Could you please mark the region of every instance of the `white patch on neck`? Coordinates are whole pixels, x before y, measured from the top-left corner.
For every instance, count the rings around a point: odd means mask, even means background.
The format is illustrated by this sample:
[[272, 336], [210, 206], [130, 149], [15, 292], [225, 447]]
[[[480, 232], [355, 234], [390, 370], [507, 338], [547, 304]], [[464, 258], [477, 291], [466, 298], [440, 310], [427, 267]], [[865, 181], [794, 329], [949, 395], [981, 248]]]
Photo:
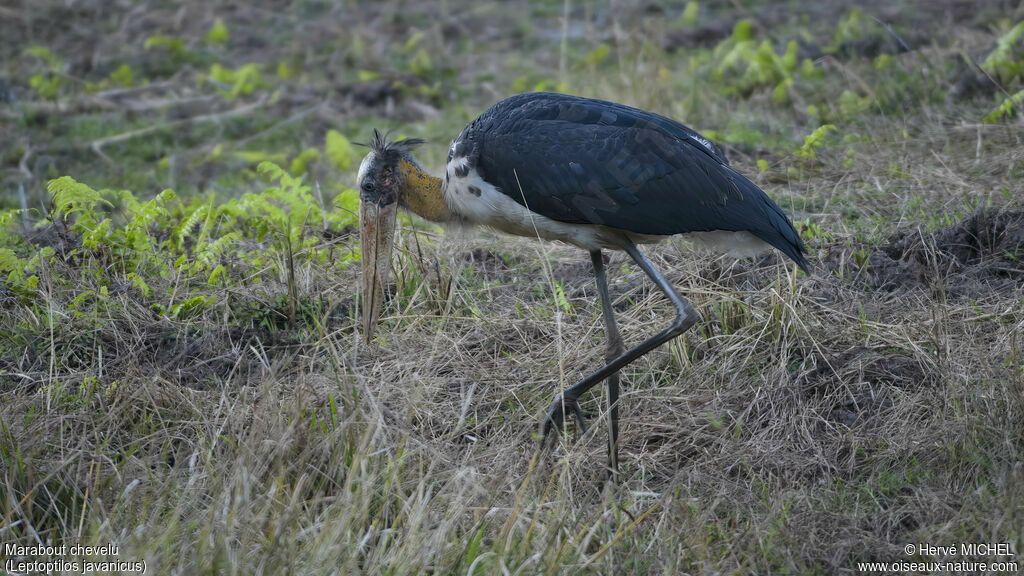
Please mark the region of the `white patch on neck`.
[[463, 156], [461, 157], [453, 157], [451, 161], [447, 164], [446, 173], [449, 179], [458, 179], [459, 177], [456, 171], [467, 171], [470, 162], [468, 157]]

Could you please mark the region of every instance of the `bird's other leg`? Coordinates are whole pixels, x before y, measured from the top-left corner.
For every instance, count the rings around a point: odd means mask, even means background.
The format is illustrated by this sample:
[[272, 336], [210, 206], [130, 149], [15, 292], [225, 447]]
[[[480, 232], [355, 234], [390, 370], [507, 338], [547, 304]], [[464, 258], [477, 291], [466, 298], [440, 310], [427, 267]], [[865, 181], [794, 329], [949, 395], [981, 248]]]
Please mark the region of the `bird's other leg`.
[[[608, 285], [601, 251], [592, 251], [590, 254], [595, 273], [605, 327], [607, 343], [605, 362], [611, 362], [626, 351], [614, 316], [614, 311], [608, 289]], [[609, 467], [613, 483], [617, 482], [618, 470], [618, 447], [619, 377], [619, 373], [615, 372], [607, 377], [608, 391], [607, 399], [609, 414], [608, 424], [609, 438], [609, 447], [608, 451]]]
[[[607, 345], [605, 360], [610, 362], [623, 353], [625, 348], [614, 317], [614, 312], [610, 298], [602, 254], [600, 250], [590, 252], [598, 289], [605, 326]], [[618, 402], [620, 390], [618, 373], [614, 372], [607, 377], [608, 393], [609, 467], [614, 479], [618, 470], [617, 446], [618, 432]], [[553, 427], [561, 428], [567, 411], [572, 409], [582, 430], [586, 431], [585, 421], [578, 403], [579, 394], [571, 393], [567, 391], [555, 401], [545, 421], [544, 435], [545, 439]]]
[[628, 238], [622, 237], [619, 244], [653, 281], [672, 303], [676, 310], [677, 316], [670, 326], [609, 362], [603, 367], [567, 389], [555, 401], [544, 422], [543, 430], [545, 438], [555, 428], [554, 424], [561, 422], [563, 401], [575, 405], [578, 398], [595, 385], [646, 353], [687, 330], [697, 322], [699, 315], [690, 303], [676, 292], [669, 282], [661, 275]]

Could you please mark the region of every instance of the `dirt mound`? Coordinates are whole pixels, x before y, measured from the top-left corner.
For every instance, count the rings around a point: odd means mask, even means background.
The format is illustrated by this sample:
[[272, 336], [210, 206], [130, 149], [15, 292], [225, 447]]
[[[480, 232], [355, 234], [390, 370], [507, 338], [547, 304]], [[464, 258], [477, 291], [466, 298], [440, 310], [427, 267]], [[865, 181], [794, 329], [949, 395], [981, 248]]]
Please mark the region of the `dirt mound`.
[[499, 280], [508, 280], [515, 275], [516, 271], [523, 263], [523, 259], [515, 255], [496, 252], [486, 248], [477, 248], [461, 253], [461, 260], [467, 265], [472, 266], [476, 273], [483, 278], [490, 281]]
[[954, 225], [931, 233], [915, 229], [899, 231], [890, 238], [889, 242], [870, 254], [866, 264], [861, 269], [863, 280], [870, 288], [889, 292], [927, 287], [942, 289], [949, 297], [976, 297], [988, 294], [1012, 291], [1024, 284], [1024, 211], [978, 212]]
[[913, 390], [934, 386], [939, 379], [934, 369], [909, 356], [885, 350], [862, 347], [854, 347], [829, 360], [807, 375], [805, 380], [806, 392], [812, 395], [834, 400], [827, 419], [849, 426], [860, 423], [892, 406], [891, 389]]

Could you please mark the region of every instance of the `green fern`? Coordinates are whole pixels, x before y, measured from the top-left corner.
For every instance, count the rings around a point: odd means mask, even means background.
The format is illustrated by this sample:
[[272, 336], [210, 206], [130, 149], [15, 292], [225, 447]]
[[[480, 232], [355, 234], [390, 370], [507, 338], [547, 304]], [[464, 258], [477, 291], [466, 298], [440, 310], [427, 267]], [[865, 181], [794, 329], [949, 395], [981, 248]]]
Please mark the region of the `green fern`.
[[352, 165], [355, 157], [355, 153], [349, 140], [343, 135], [335, 130], [329, 130], [326, 135], [325, 149], [325, 153], [328, 159], [338, 170], [345, 171], [349, 169]]
[[122, 64], [113, 72], [109, 75], [108, 79], [112, 85], [123, 87], [130, 87], [135, 85], [134, 75], [130, 66], [126, 64]]
[[826, 124], [819, 127], [806, 137], [802, 146], [793, 153], [797, 157], [807, 160], [816, 158], [815, 149], [824, 143], [825, 136], [829, 133], [837, 129], [835, 125], [831, 124]]
[[995, 123], [1014, 114], [1014, 109], [1018, 106], [1024, 104], [1024, 90], [1021, 90], [1009, 97], [1005, 98], [1001, 104], [983, 117], [982, 121], [988, 123]]
[[832, 44], [824, 48], [824, 51], [829, 54], [834, 54], [839, 51], [842, 46], [849, 42], [858, 40], [864, 37], [866, 33], [864, 20], [861, 18], [862, 13], [860, 9], [854, 9], [845, 15], [840, 17]]
[[[274, 163], [262, 162], [256, 169], [269, 184], [263, 189], [218, 204], [212, 196], [186, 204], [174, 203], [175, 193], [168, 189], [143, 202], [128, 190], [96, 190], [67, 176], [51, 180], [47, 186], [53, 197], [51, 219], [61, 218], [63, 233], [77, 238], [76, 246], [51, 269], [53, 283], [68, 286], [89, 286], [89, 290], [71, 289], [73, 309], [79, 314], [97, 313], [103, 291], [114, 285], [132, 287], [144, 298], [149, 299], [163, 289], [172, 302], [149, 303], [155, 311], [178, 318], [200, 313], [213, 301], [208, 298], [198, 299], [189, 286], [230, 286], [235, 263], [279, 275], [285, 262], [289, 285], [289, 305], [295, 307], [297, 298], [293, 274], [301, 261], [327, 263], [328, 250], [318, 250], [319, 235], [310, 233], [311, 228], [327, 225], [341, 228], [357, 223], [358, 193], [347, 189], [336, 197], [337, 209], [325, 211], [320, 199], [301, 176], [294, 175]], [[32, 297], [37, 279], [32, 273], [54, 256], [51, 247], [26, 256], [18, 250], [31, 249], [7, 230], [20, 211], [0, 212], [0, 245], [4, 249], [0, 271], [21, 296]], [[351, 250], [334, 259], [343, 266], [359, 254]], [[186, 299], [175, 304], [173, 294], [184, 294]]]
[[206, 220], [210, 212], [210, 204], [200, 204], [190, 211], [180, 224], [172, 228], [168, 242], [170, 248], [177, 252], [184, 250], [184, 245], [185, 241], [200, 222]]
[[321, 158], [321, 153], [319, 149], [315, 148], [307, 148], [292, 160], [290, 167], [291, 173], [302, 176], [307, 173], [309, 165], [315, 162]]
[[219, 64], [213, 64], [208, 74], [203, 78], [203, 82], [208, 82], [218, 86], [217, 91], [227, 100], [231, 100], [243, 95], [251, 94], [256, 88], [262, 85], [261, 65], [253, 63], [249, 63], [235, 69], [226, 68]]
[[12, 250], [7, 248], [0, 248], [0, 272], [8, 272], [7, 283], [14, 285], [22, 285], [25, 278], [26, 261], [18, 257], [16, 253]]
[[211, 242], [206, 242], [202, 243], [198, 250], [194, 250], [194, 270], [203, 272], [211, 270], [217, 267], [215, 265], [226, 252], [238, 244], [242, 239], [241, 233], [237, 231], [233, 231]]
[[230, 35], [228, 29], [221, 19], [217, 18], [211, 30], [203, 37], [204, 42], [211, 44], [227, 44], [230, 38]]
[[161, 47], [165, 48], [172, 55], [180, 56], [186, 52], [186, 46], [184, 40], [179, 37], [175, 37], [160, 35], [155, 35], [146, 39], [143, 47], [146, 52], [154, 48]]
[[700, 11], [699, 3], [694, 0], [690, 0], [687, 4], [684, 10], [677, 21], [678, 24], [685, 27], [692, 27], [697, 25], [699, 18], [699, 9]]
[[742, 20], [735, 25], [733, 35], [716, 48], [713, 57], [719, 63], [712, 72], [714, 78], [728, 81], [728, 90], [747, 94], [758, 87], [771, 87], [774, 99], [780, 102], [787, 101], [798, 73], [809, 78], [820, 76], [813, 65], [808, 59], [798, 66], [798, 44], [794, 41], [790, 41], [782, 55], [777, 54], [771, 42], [765, 39], [758, 44], [752, 37], [750, 20]]
[[73, 213], [86, 211], [91, 212], [95, 209], [96, 205], [102, 202], [110, 206], [109, 202], [103, 199], [101, 194], [87, 185], [76, 181], [67, 175], [48, 181], [47, 189], [52, 198], [52, 204], [57, 214], [69, 215]]
[[148, 298], [152, 296], [152, 290], [150, 287], [140, 275], [135, 272], [129, 272], [126, 277], [136, 289], [138, 289], [144, 296]]
[[20, 216], [24, 214], [24, 211], [20, 209], [11, 209], [13, 210], [0, 211], [0, 246], [20, 244], [23, 240], [20, 235], [10, 233], [11, 224]]
[[216, 300], [211, 296], [198, 295], [189, 298], [180, 303], [176, 304], [171, 307], [171, 317], [177, 319], [181, 319], [189, 317], [197, 313], [207, 306], [213, 303]]
[[1024, 19], [997, 39], [997, 45], [981, 64], [982, 68], [1001, 78], [1005, 83], [1024, 74], [1024, 59], [1017, 52], [1019, 42], [1024, 35]]
[[47, 48], [38, 45], [29, 47], [24, 51], [25, 55], [35, 58], [42, 62], [44, 70], [31, 76], [29, 80], [30, 87], [37, 91], [41, 97], [51, 100], [55, 100], [62, 82], [62, 77], [65, 65], [62, 60]]
[[214, 269], [210, 274], [207, 279], [207, 284], [212, 285], [217, 285], [220, 281], [222, 277], [226, 272], [226, 268], [222, 265], [217, 265]]
[[573, 315], [573, 308], [571, 304], [568, 300], [565, 294], [562, 286], [560, 282], [554, 280], [554, 287], [556, 304], [568, 315]]
[[156, 224], [159, 219], [167, 215], [165, 204], [176, 196], [173, 190], [165, 189], [150, 201], [137, 206], [131, 219], [123, 228], [123, 234], [131, 247], [137, 250], [155, 250], [152, 238], [149, 233], [150, 226]]

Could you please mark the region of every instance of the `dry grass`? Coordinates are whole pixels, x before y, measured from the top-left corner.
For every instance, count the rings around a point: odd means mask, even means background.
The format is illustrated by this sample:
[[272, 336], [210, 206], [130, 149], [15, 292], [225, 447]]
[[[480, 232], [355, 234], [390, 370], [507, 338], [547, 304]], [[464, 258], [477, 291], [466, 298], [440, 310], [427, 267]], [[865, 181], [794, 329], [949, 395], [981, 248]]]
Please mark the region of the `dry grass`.
[[[758, 177], [785, 208], [825, 230], [811, 238], [815, 275], [795, 274], [775, 256], [756, 263], [693, 253], [680, 239], [644, 249], [705, 320], [624, 370], [620, 487], [606, 488], [604, 426], [563, 438], [553, 451], [538, 453], [538, 424], [556, 393], [603, 363], [603, 327], [587, 254], [571, 248], [477, 231], [428, 232], [405, 227], [397, 244], [396, 285], [372, 350], [362, 345], [353, 320], [358, 271], [311, 264], [297, 268], [298, 290], [315, 312], [299, 331], [242, 319], [287, 293], [283, 261], [274, 280], [217, 293], [219, 305], [187, 321], [158, 317], [126, 293], [114, 293], [111, 316], [77, 318], [67, 310], [70, 297], [41, 274], [41, 300], [28, 307], [0, 292], [3, 326], [31, 327], [3, 333], [13, 354], [0, 359], [0, 543], [35, 544], [118, 544], [120, 561], [143, 560], [158, 574], [513, 574], [850, 573], [860, 560], [906, 561], [905, 543], [1005, 542], [1024, 551], [1024, 285], [1017, 244], [1024, 239], [1024, 219], [1008, 210], [1020, 207], [1021, 124], [977, 125], [978, 106], [969, 102], [947, 111], [926, 103], [864, 116], [844, 129], [862, 139], [825, 148], [813, 164], [738, 144], [732, 155], [745, 173], [755, 174], [754, 157], [770, 157], [774, 168]], [[648, 279], [621, 254], [610, 254], [608, 269], [620, 330], [634, 345], [669, 321], [670, 308]], [[769, 95], [756, 93], [749, 102], [706, 94], [709, 126], [736, 114], [759, 116], [768, 130], [792, 124], [791, 111], [770, 108]], [[619, 79], [592, 78], [594, 95], [640, 102], [625, 71]], [[597, 393], [582, 405], [592, 423], [602, 422], [604, 401]], [[638, 55], [621, 70], [657, 74], [657, 65]], [[953, 49], [932, 45], [924, 52], [933, 62], [956, 57]], [[672, 113], [671, 94], [651, 93], [647, 104]], [[958, 37], [981, 43], [992, 38], [973, 29]], [[897, 64], [913, 71], [922, 64], [913, 53]]]

